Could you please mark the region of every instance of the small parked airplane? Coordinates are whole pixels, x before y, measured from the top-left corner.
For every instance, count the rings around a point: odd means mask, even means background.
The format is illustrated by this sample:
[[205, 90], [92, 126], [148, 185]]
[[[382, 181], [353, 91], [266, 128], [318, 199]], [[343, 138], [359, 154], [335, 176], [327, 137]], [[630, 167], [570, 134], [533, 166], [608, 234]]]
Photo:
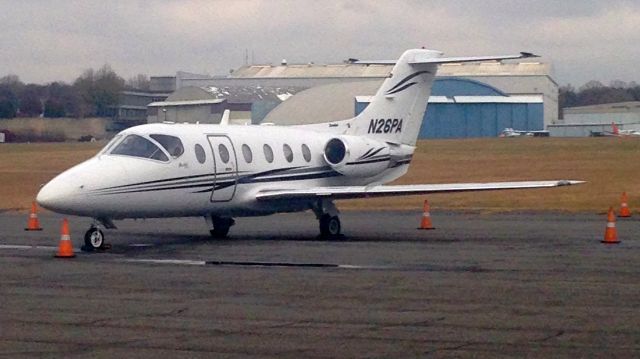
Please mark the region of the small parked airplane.
[[[225, 237], [234, 222], [233, 217], [270, 215], [274, 213], [312, 210], [319, 221], [321, 235], [327, 239], [340, 236], [341, 226], [334, 200], [342, 199], [465, 191], [554, 187], [582, 183], [578, 181], [563, 180], [523, 182], [383, 185], [406, 174], [412, 158], [438, 64], [526, 58], [534, 56], [528, 53], [506, 56], [442, 58], [440, 52], [421, 49], [405, 51], [366, 109], [354, 118], [329, 123], [293, 126], [248, 126], [224, 124], [150, 124], [133, 127], [120, 132], [94, 157], [60, 174], [44, 186], [38, 194], [37, 201], [43, 207], [59, 213], [92, 217], [94, 221], [85, 235], [85, 249], [98, 249], [104, 246], [104, 235], [101, 228], [115, 228], [114, 219], [204, 216], [214, 237]], [[369, 63], [390, 63], [385, 61]]]
[[549, 137], [550, 134], [549, 131], [543, 130], [525, 131], [519, 130], [515, 130], [512, 128], [506, 128], [500, 133], [499, 137], [519, 137], [523, 136], [530, 137]]
[[612, 136], [623, 137], [633, 137], [640, 136], [640, 131], [636, 130], [620, 130], [614, 121], [613, 123], [612, 121], [612, 130], [611, 134]]

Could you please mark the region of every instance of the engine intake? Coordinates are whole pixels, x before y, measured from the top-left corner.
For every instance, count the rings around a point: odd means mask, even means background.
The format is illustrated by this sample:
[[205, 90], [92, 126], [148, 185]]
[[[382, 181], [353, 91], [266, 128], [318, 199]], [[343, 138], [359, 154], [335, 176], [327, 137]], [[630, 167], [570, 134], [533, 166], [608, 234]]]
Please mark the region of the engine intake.
[[354, 136], [345, 135], [338, 137], [334, 137], [327, 142], [324, 148], [324, 159], [334, 170], [346, 176], [359, 177], [371, 177], [379, 174], [389, 166], [390, 158], [390, 151], [389, 147], [386, 143]]
[[336, 165], [342, 162], [345, 158], [347, 154], [347, 149], [345, 143], [341, 139], [337, 138], [332, 138], [334, 139], [329, 140], [325, 146], [325, 150], [324, 152], [326, 161], [330, 164]]

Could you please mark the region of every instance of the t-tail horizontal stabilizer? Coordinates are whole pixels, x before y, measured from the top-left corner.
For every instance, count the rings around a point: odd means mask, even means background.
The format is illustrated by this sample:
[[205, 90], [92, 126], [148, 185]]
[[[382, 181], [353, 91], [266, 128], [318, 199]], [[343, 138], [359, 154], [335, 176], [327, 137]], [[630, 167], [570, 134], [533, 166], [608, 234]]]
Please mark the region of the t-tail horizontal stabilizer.
[[[532, 58], [538, 58], [539, 56], [529, 52], [520, 52], [520, 54], [514, 55], [483, 56], [471, 57], [426, 57], [416, 53], [416, 56], [408, 61], [409, 64], [438, 64], [455, 63], [478, 62], [498, 61], [505, 60], [510, 60]], [[361, 61], [354, 61], [355, 64], [389, 65], [396, 64], [398, 60], [365, 60]]]

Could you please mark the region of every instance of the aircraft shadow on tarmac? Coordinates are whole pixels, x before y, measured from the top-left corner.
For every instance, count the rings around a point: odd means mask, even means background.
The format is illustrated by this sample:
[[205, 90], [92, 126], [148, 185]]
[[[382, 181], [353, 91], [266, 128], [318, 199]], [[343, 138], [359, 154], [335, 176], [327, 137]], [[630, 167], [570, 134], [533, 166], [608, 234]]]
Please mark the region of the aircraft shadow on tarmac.
[[282, 234], [243, 234], [231, 235], [226, 238], [213, 238], [207, 235], [199, 235], [179, 233], [168, 233], [116, 231], [108, 234], [113, 241], [111, 248], [101, 252], [120, 254], [130, 254], [139, 253], [151, 250], [175, 249], [177, 247], [193, 247], [201, 245], [219, 245], [223, 246], [237, 244], [247, 244], [251, 242], [273, 242], [278, 241], [301, 242], [317, 242], [330, 244], [368, 242], [414, 242], [437, 243], [451, 243], [458, 242], [458, 240], [432, 235], [428, 237], [419, 233], [413, 236], [391, 235], [384, 233], [376, 235], [342, 235], [336, 239], [325, 239], [318, 235], [296, 233]]

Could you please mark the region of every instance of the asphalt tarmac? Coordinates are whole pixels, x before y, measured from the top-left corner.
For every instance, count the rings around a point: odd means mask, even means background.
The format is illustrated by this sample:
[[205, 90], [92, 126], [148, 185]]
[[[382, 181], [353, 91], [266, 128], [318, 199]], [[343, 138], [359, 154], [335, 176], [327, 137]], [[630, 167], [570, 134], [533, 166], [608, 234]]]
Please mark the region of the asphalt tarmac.
[[117, 222], [119, 229], [104, 232], [112, 249], [103, 253], [78, 252], [89, 219], [70, 217], [71, 234], [77, 256], [72, 259], [54, 259], [62, 216], [41, 213], [42, 232], [25, 232], [26, 214], [0, 213], [0, 357], [223, 357], [320, 358], [353, 357], [379, 358], [416, 357], [634, 357], [640, 356], [640, 217], [617, 221], [620, 245], [602, 245], [607, 215], [431, 213], [436, 231], [418, 231], [421, 212], [377, 212], [344, 212], [341, 216], [345, 238], [337, 242], [317, 239], [317, 222], [311, 213], [290, 214], [237, 220], [228, 240], [210, 240], [204, 219], [178, 219]]

